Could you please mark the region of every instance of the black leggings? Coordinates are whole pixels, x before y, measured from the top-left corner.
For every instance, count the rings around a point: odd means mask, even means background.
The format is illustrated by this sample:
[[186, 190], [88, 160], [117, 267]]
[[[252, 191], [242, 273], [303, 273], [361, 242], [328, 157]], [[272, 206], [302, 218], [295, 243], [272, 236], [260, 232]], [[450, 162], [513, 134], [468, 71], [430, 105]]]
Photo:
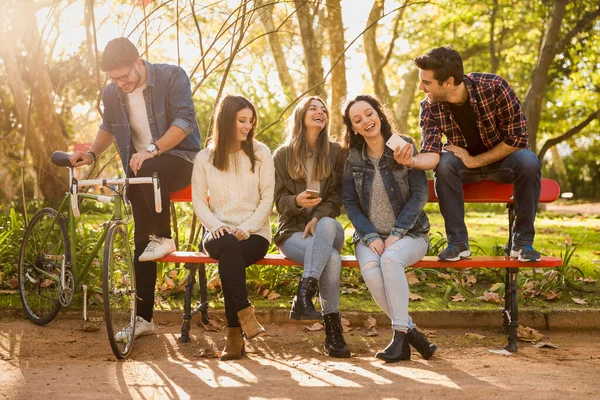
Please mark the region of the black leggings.
[[[162, 212], [157, 214], [155, 210], [153, 188], [151, 184], [129, 185], [128, 197], [131, 203], [134, 222], [134, 239], [135, 245], [134, 262], [137, 297], [137, 315], [150, 322], [153, 316], [154, 298], [157, 275], [157, 263], [152, 261], [148, 262], [139, 262], [139, 258], [149, 243], [149, 235], [171, 238], [170, 217], [170, 201], [169, 192], [182, 189], [190, 185], [193, 166], [192, 163], [180, 157], [169, 154], [163, 154], [158, 157], [145, 160], [136, 177], [148, 177], [158, 171], [162, 204]], [[130, 171], [129, 177], [136, 176]]]
[[218, 270], [221, 280], [223, 290], [225, 310], [225, 314], [227, 319], [228, 327], [240, 327], [237, 312], [250, 306], [247, 293], [246, 282], [246, 274], [245, 269], [265, 256], [269, 247], [269, 241], [263, 237], [258, 235], [251, 235], [247, 240], [239, 241], [232, 235], [227, 233], [216, 240], [210, 233], [206, 233], [203, 239], [203, 246], [207, 253], [213, 258], [219, 260]]

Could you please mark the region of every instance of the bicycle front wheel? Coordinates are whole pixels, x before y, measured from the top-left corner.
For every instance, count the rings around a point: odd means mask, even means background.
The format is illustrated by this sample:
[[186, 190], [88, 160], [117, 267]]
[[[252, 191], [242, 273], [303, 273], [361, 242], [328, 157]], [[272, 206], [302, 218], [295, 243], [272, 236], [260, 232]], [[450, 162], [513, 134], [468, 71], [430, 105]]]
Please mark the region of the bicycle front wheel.
[[122, 221], [112, 222], [108, 231], [104, 250], [102, 283], [103, 281], [103, 301], [108, 338], [113, 352], [117, 358], [122, 359], [126, 358], [132, 350], [135, 331], [136, 303], [135, 275], [127, 232], [127, 225]]
[[65, 272], [69, 270], [71, 261], [70, 244], [65, 220], [53, 208], [43, 208], [34, 215], [26, 229], [19, 253], [18, 272], [18, 282], [19, 292], [23, 308], [29, 320], [38, 325], [45, 325], [53, 319], [60, 309], [60, 287], [61, 271], [64, 262]]

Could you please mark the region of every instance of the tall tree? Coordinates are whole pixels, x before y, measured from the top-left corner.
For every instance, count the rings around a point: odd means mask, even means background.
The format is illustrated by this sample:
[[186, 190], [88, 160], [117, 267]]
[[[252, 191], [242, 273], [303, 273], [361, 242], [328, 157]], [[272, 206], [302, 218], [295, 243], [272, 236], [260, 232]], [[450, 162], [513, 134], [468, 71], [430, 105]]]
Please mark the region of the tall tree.
[[304, 57], [307, 74], [307, 89], [310, 94], [318, 95], [325, 100], [327, 96], [323, 84], [324, 75], [321, 56], [322, 54], [321, 44], [317, 41], [316, 37], [323, 37], [320, 27], [316, 33], [315, 28], [315, 21], [320, 4], [305, 0], [294, 0], [299, 25], [302, 44], [304, 51]]
[[329, 35], [330, 49], [329, 54], [332, 67], [331, 84], [331, 106], [332, 110], [331, 121], [331, 131], [333, 135], [340, 135], [343, 123], [342, 116], [338, 110], [347, 93], [346, 65], [344, 53], [345, 49], [344, 28], [342, 18], [341, 0], [327, 0], [327, 23]]

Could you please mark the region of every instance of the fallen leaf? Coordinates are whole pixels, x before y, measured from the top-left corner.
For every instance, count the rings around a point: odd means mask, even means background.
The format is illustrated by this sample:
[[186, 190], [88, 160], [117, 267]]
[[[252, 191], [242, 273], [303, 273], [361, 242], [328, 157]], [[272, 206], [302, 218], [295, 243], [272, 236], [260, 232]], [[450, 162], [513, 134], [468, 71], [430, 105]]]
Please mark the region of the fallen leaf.
[[406, 277], [410, 286], [411, 285], [421, 282], [420, 281], [416, 275], [415, 271], [413, 270], [410, 271], [406, 273]]
[[217, 275], [214, 276], [214, 277], [207, 282], [207, 288], [213, 290], [221, 287], [221, 281], [219, 276]]
[[535, 286], [536, 285], [532, 282], [530, 281], [526, 283], [523, 286], [523, 290], [530, 290], [534, 288]]
[[45, 279], [40, 285], [40, 287], [45, 288], [46, 288], [50, 286], [54, 283], [53, 280], [49, 279]]
[[222, 329], [224, 325], [222, 320], [218, 318], [214, 317], [213, 317], [209, 319], [208, 324], [204, 324], [202, 321], [202, 324], [205, 330], [209, 331], [213, 331], [217, 332], [221, 330]]
[[344, 333], [346, 333], [352, 330], [352, 328], [350, 328], [350, 323], [349, 319], [342, 317], [340, 318], [342, 327]]
[[430, 338], [436, 338], [437, 336], [437, 330], [422, 330], [421, 333], [427, 337]]
[[176, 270], [171, 270], [168, 274], [168, 275], [171, 279], [176, 280], [178, 277], [178, 271]]
[[490, 292], [485, 292], [483, 296], [477, 297], [477, 298], [487, 302], [494, 303], [498, 304], [502, 302], [502, 300], [499, 296], [498, 293]]
[[532, 346], [538, 348], [545, 348], [558, 349], [559, 346], [556, 345], [550, 342], [540, 342]]
[[375, 318], [371, 316], [370, 316], [364, 321], [363, 322], [363, 326], [368, 330], [377, 325], [377, 322]]
[[536, 342], [540, 340], [544, 335], [540, 333], [536, 330], [532, 328], [528, 327], [520, 326], [517, 329], [517, 338], [527, 342]]
[[216, 358], [221, 356], [221, 354], [217, 351], [216, 350], [214, 346], [210, 345], [208, 347], [202, 348], [197, 351], [199, 352], [195, 354], [195, 357], [208, 358]]
[[281, 295], [277, 293], [274, 291], [272, 291], [267, 297], [268, 300], [273, 300], [279, 298]]
[[446, 280], [450, 280], [451, 279], [451, 275], [444, 273], [439, 273], [438, 276], [439, 277], [442, 279]]
[[6, 281], [6, 282], [11, 289], [17, 289], [18, 287], [18, 279], [16, 278], [12, 278]]
[[377, 336], [378, 336], [379, 333], [376, 327], [374, 326], [369, 329], [367, 329], [366, 336], [370, 337]]
[[558, 278], [559, 274], [557, 271], [553, 270], [549, 270], [543, 275], [545, 279], [549, 282], [552, 282]]
[[494, 292], [498, 291], [499, 289], [503, 287], [504, 284], [502, 283], [495, 283], [490, 287], [489, 291]]
[[584, 278], [583, 281], [585, 283], [594, 283], [598, 281], [596, 279], [588, 278]]
[[584, 305], [588, 305], [587, 301], [585, 299], [577, 298], [572, 298], [573, 301], [577, 304]]
[[474, 333], [465, 333], [465, 336], [469, 337], [467, 338], [478, 339], [483, 339], [487, 338], [483, 335]]
[[312, 325], [303, 327], [308, 331], [318, 331], [323, 330], [323, 325], [317, 322]]
[[438, 285], [434, 283], [426, 283], [427, 286], [431, 288], [435, 288], [439, 286]]
[[452, 296], [452, 302], [464, 302], [466, 298], [461, 294], [459, 293], [455, 294], [457, 295]]
[[555, 292], [554, 290], [550, 290], [546, 293], [544, 293], [545, 298], [547, 301], [551, 301], [555, 300], [560, 299], [562, 292]]
[[360, 293], [360, 290], [356, 288], [342, 288], [341, 293], [344, 294], [355, 294]]
[[474, 285], [477, 281], [477, 278], [473, 275], [463, 275], [462, 277], [462, 281], [465, 286], [470, 286]]
[[409, 301], [419, 301], [423, 300], [423, 297], [415, 293], [410, 293], [409, 296]]
[[512, 353], [504, 349], [500, 350], [490, 350], [492, 349], [488, 350], [490, 353], [502, 355], [508, 356], [512, 356]]

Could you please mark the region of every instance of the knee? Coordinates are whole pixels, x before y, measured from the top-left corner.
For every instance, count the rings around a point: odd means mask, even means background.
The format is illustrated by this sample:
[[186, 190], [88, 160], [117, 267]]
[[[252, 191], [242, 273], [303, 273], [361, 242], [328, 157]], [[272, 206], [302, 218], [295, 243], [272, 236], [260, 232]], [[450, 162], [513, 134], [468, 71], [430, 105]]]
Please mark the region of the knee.
[[527, 149], [523, 149], [513, 153], [518, 167], [519, 171], [527, 175], [536, 175], [540, 172], [541, 168], [541, 163], [535, 154], [531, 150]]
[[404, 270], [406, 266], [404, 264], [399, 258], [394, 256], [394, 254], [385, 254], [391, 252], [387, 252], [382, 255], [380, 261], [382, 270], [383, 269], [392, 269], [396, 270], [400, 269]]
[[341, 225], [336, 219], [329, 217], [322, 217], [317, 223], [316, 228], [321, 234], [325, 234], [334, 237], [338, 229], [342, 229]]
[[361, 265], [360, 264], [361, 273], [366, 280], [365, 276], [369, 276], [374, 274], [378, 274], [380, 270], [380, 266], [379, 262], [375, 261], [369, 261], [365, 263]]
[[439, 164], [435, 167], [434, 172], [436, 180], [439, 179], [444, 182], [446, 178], [459, 175], [459, 168], [464, 165], [461, 160], [457, 157], [451, 152], [443, 152], [440, 156]]
[[156, 166], [157, 159], [153, 158], [151, 158], [144, 161], [137, 174], [136, 177], [151, 177], [154, 173], [158, 171], [157, 164]]

